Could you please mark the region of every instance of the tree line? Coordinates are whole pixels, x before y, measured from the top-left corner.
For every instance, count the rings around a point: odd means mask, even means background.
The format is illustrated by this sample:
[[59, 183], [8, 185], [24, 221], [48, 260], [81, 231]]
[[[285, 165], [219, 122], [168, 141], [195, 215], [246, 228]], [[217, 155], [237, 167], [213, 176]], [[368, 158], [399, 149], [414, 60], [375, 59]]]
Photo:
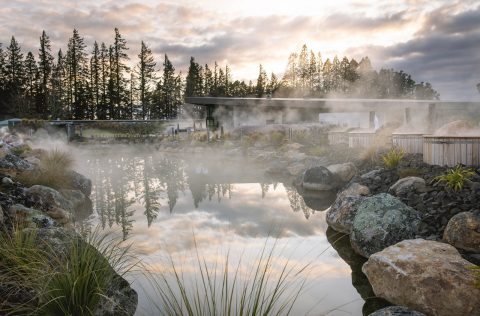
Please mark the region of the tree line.
[[[61, 49], [53, 56], [49, 37], [44, 30], [39, 39], [39, 48], [37, 53], [28, 52], [25, 57], [14, 35], [5, 49], [0, 43], [0, 115], [52, 119], [153, 119], [174, 118], [183, 112], [184, 96], [241, 97], [331, 97], [396, 98], [439, 99], [439, 95], [429, 83], [416, 83], [406, 72], [389, 69], [374, 70], [368, 57], [364, 57], [360, 62], [345, 57], [341, 60], [337, 57], [323, 61], [320, 53], [316, 54], [304, 45], [299, 53], [292, 53], [288, 59], [287, 67], [282, 78], [278, 78], [273, 72], [269, 77], [263, 66], [259, 65], [259, 73], [256, 82], [233, 80], [230, 66], [221, 67], [215, 62], [213, 66], [198, 64], [192, 56], [186, 77], [176, 70], [165, 53], [159, 72], [151, 50], [143, 40], [135, 63], [131, 63], [126, 41], [115, 27], [112, 44], [94, 42], [93, 47], [89, 51], [83, 37], [74, 29], [65, 53]], [[132, 70], [128, 64], [135, 64]]]
[[230, 70], [227, 65], [224, 70], [218, 68], [216, 62], [214, 72], [206, 65], [202, 67], [191, 58], [190, 65], [186, 79], [185, 96], [262, 97], [268, 96], [277, 97], [344, 97], [377, 98], [428, 99], [439, 99], [439, 93], [433, 89], [430, 83], [417, 83], [406, 72], [383, 68], [379, 71], [374, 70], [368, 57], [362, 58], [360, 62], [344, 57], [340, 60], [336, 55], [331, 61], [328, 57], [324, 62], [321, 53], [316, 54], [304, 44], [300, 52], [290, 54], [283, 77], [279, 79], [273, 72], [269, 77], [261, 64], [259, 68], [259, 74], [254, 86], [251, 80], [247, 85], [244, 81], [232, 81], [230, 77]]
[[0, 43], [0, 114], [12, 116], [52, 119], [60, 118], [65, 119], [156, 119], [177, 117], [183, 103], [184, 83], [181, 73], [177, 73], [167, 55], [164, 56], [161, 76], [156, 77], [156, 66], [151, 49], [142, 41], [137, 63], [132, 70], [128, 65], [127, 42], [115, 27], [113, 43], [109, 45], [95, 42], [91, 51], [88, 53], [84, 39], [75, 28], [68, 41], [66, 53], [61, 50], [54, 56], [51, 50], [51, 41], [44, 30], [41, 34], [37, 57], [31, 51], [24, 57], [19, 44], [13, 35], [9, 45], [4, 50]]

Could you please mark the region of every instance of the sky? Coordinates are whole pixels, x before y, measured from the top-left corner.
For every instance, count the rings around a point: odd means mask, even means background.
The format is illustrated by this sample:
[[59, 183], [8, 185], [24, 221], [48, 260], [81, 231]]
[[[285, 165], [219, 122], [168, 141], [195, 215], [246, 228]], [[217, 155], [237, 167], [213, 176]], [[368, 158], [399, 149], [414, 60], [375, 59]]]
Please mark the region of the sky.
[[430, 82], [440, 94], [442, 100], [467, 100], [480, 101], [480, 94], [476, 87], [480, 80], [480, 0], [449, 1], [445, 0], [378, 0], [374, 1], [344, 0], [329, 1], [317, 0], [244, 0], [240, 1], [218, 0], [177, 1], [129, 0], [87, 0], [77, 1], [55, 0], [0, 0], [0, 42], [7, 46], [13, 34], [24, 51], [37, 52], [40, 34], [44, 29], [52, 40], [53, 50], [64, 48], [75, 27], [85, 39], [90, 51], [94, 40], [110, 44], [113, 40], [114, 28], [118, 27], [122, 35], [126, 39], [132, 64], [136, 62], [141, 40], [145, 41], [153, 50], [159, 70], [163, 61], [163, 55], [167, 53], [177, 70], [186, 71], [190, 56], [194, 56], [197, 62], [212, 64], [215, 60], [222, 66], [229, 64], [235, 79], [255, 80], [258, 75], [258, 68], [261, 63], [267, 71], [281, 76], [285, 69], [289, 53], [300, 51], [303, 43], [316, 52], [321, 52], [323, 57], [345, 56], [359, 60], [364, 56], [369, 56], [375, 69], [386, 67], [408, 72], [416, 82]]

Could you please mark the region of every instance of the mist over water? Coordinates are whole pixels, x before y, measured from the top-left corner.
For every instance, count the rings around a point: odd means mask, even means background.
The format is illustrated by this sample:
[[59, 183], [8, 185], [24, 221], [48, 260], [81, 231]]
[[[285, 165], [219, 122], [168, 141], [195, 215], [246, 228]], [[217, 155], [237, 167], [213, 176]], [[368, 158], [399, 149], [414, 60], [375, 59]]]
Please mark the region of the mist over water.
[[[169, 255], [180, 263], [188, 276], [193, 273], [195, 264], [194, 257], [196, 249], [212, 266], [217, 261], [222, 261], [226, 252], [230, 252], [232, 263], [241, 257], [245, 268], [252, 263], [266, 242], [271, 246], [276, 242], [279, 250], [272, 268], [274, 273], [280, 273], [282, 263], [287, 260], [300, 265], [311, 261], [313, 265], [309, 272], [307, 289], [296, 305], [295, 315], [316, 314], [340, 307], [355, 316], [361, 310], [364, 302], [352, 284], [350, 268], [330, 245], [326, 235], [325, 213], [308, 207], [300, 194], [289, 184], [266, 178], [260, 168], [253, 164], [247, 166], [242, 158], [207, 155], [193, 155], [189, 156], [160, 152], [145, 146], [134, 147], [116, 145], [107, 148], [95, 147], [80, 148], [76, 147], [69, 149], [76, 156], [77, 170], [92, 179], [93, 214], [87, 219], [76, 223], [77, 230], [91, 230], [99, 225], [104, 232], [113, 232], [130, 243], [138, 258], [152, 267], [154, 271], [165, 271]], [[131, 280], [135, 289], [140, 293], [138, 315], [151, 314], [151, 301], [146, 298], [153, 295], [153, 291], [145, 277], [136, 275]]]

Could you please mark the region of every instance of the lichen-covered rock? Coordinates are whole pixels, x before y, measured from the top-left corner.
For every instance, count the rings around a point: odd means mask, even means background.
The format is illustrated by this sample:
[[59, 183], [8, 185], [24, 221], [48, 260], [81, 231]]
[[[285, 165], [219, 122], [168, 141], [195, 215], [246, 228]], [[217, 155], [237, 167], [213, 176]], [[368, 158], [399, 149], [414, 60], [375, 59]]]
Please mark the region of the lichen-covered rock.
[[138, 302], [138, 296], [135, 290], [132, 289], [127, 281], [119, 276], [111, 284], [105, 293], [106, 297], [102, 297], [93, 314], [95, 316], [130, 316], [135, 314]]
[[374, 196], [365, 198], [358, 207], [356, 215], [353, 222], [352, 232], [350, 236], [351, 243], [354, 250], [361, 255], [367, 258], [371, 255], [403, 240], [415, 238], [420, 220], [420, 214], [415, 210], [391, 195], [383, 193]]
[[72, 203], [72, 206], [74, 210], [75, 210], [81, 207], [85, 202], [86, 197], [80, 190], [60, 189], [59, 191], [63, 196], [66, 199]]
[[457, 248], [476, 253], [480, 253], [480, 213], [466, 212], [462, 212], [452, 217], [448, 223], [443, 235], [443, 239]]
[[426, 315], [422, 313], [408, 308], [403, 306], [388, 306], [372, 313], [368, 316], [426, 316]]
[[347, 196], [366, 196], [370, 195], [370, 191], [368, 187], [357, 183], [351, 183], [348, 187], [344, 189], [344, 190], [337, 194], [337, 197], [340, 198]]
[[338, 180], [326, 167], [320, 166], [316, 167], [310, 168], [305, 171], [303, 175], [302, 183], [302, 187], [308, 190], [312, 190], [325, 191], [335, 189], [338, 185]]
[[4, 216], [2, 207], [0, 205], [0, 227], [3, 225], [4, 221]]
[[90, 196], [92, 188], [92, 184], [91, 180], [79, 173], [74, 171], [69, 171], [68, 174], [71, 179], [71, 183], [72, 187], [79, 190], [87, 196], [87, 197]]
[[35, 185], [25, 190], [25, 193], [27, 197], [31, 198], [38, 207], [43, 210], [46, 211], [54, 207], [62, 209], [67, 211], [73, 214], [73, 203], [66, 199], [64, 197], [61, 193], [54, 189], [41, 185]]
[[19, 157], [13, 154], [9, 153], [7, 153], [4, 157], [0, 159], [0, 168], [3, 169], [9, 169], [26, 170], [30, 170], [32, 169], [32, 165], [26, 161]]
[[410, 176], [400, 179], [394, 184], [390, 188], [388, 192], [396, 196], [402, 196], [407, 194], [410, 192], [414, 192], [419, 193], [426, 192], [426, 184], [424, 179], [417, 177]]
[[3, 177], [2, 180], [2, 185], [6, 186], [10, 186], [14, 184], [12, 183], [14, 183], [12, 179], [8, 177]]
[[366, 198], [362, 196], [344, 196], [342, 195], [336, 199], [332, 206], [327, 210], [326, 215], [326, 220], [329, 226], [330, 226], [335, 230], [346, 234], [350, 234], [353, 227], [353, 223], [359, 204]]
[[350, 181], [356, 174], [357, 170], [354, 164], [350, 162], [347, 163], [330, 165], [327, 168], [330, 172], [341, 180], [341, 181], [346, 182]]
[[305, 164], [301, 162], [295, 162], [287, 166], [287, 170], [290, 175], [295, 176], [301, 174], [301, 172], [305, 170]]
[[438, 242], [419, 239], [403, 241], [370, 256], [369, 260], [365, 263], [362, 269], [367, 276], [374, 290], [375, 294], [395, 304], [405, 306], [429, 315], [447, 316], [456, 315], [480, 315], [480, 290], [474, 287], [474, 276], [471, 269], [472, 263], [462, 258], [458, 252], [453, 246]]
[[9, 214], [10, 218], [14, 220], [17, 223], [27, 227], [30, 226], [44, 228], [52, 227], [54, 224], [53, 219], [45, 215], [41, 212], [32, 208], [28, 208], [23, 205], [19, 204], [15, 204], [9, 207]]

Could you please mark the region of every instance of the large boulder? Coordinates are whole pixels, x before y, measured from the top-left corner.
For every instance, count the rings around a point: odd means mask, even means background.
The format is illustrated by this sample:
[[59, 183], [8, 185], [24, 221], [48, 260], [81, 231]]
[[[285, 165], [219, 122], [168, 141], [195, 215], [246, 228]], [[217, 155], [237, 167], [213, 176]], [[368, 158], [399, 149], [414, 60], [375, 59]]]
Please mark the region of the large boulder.
[[41, 209], [45, 211], [54, 207], [62, 209], [67, 211], [73, 213], [74, 210], [73, 203], [66, 199], [61, 193], [54, 189], [41, 185], [35, 185], [25, 190], [25, 195], [29, 198], [33, 200], [35, 204]]
[[342, 195], [336, 199], [332, 206], [327, 210], [326, 217], [327, 224], [335, 230], [346, 234], [350, 234], [353, 228], [353, 222], [359, 206], [361, 202], [366, 198], [362, 196], [344, 196]]
[[443, 239], [457, 248], [476, 253], [480, 253], [480, 213], [466, 212], [458, 213], [450, 219], [444, 232]]
[[374, 196], [365, 198], [360, 204], [353, 222], [352, 232], [350, 236], [351, 243], [354, 250], [361, 255], [368, 258], [372, 254], [403, 240], [415, 238], [420, 220], [420, 214], [412, 208], [406, 205], [398, 199], [389, 194], [383, 193]]
[[350, 162], [347, 163], [330, 165], [327, 168], [330, 172], [343, 182], [347, 182], [351, 180], [356, 174], [357, 170], [354, 164]]
[[0, 227], [3, 225], [4, 221], [4, 217], [3, 210], [0, 204]]
[[426, 184], [424, 179], [417, 177], [412, 176], [408, 177], [402, 178], [390, 187], [389, 192], [396, 196], [402, 196], [406, 195], [410, 192], [422, 193], [426, 191]]
[[368, 316], [426, 316], [423, 313], [415, 311], [403, 306], [390, 306], [383, 308], [372, 313]]
[[409, 307], [429, 315], [445, 316], [458, 315], [480, 315], [480, 289], [474, 287], [475, 278], [471, 269], [472, 263], [462, 258], [458, 252], [453, 246], [438, 242], [418, 239], [403, 241], [370, 256], [369, 260], [365, 263], [362, 269], [367, 276], [374, 290], [375, 294], [395, 304]]
[[302, 187], [308, 190], [328, 191], [334, 189], [338, 186], [338, 180], [327, 168], [322, 166], [310, 168], [304, 172], [302, 180]]
[[74, 188], [79, 190], [87, 196], [90, 196], [92, 188], [92, 184], [91, 180], [79, 173], [74, 171], [69, 171], [68, 174], [71, 180], [71, 186]]

